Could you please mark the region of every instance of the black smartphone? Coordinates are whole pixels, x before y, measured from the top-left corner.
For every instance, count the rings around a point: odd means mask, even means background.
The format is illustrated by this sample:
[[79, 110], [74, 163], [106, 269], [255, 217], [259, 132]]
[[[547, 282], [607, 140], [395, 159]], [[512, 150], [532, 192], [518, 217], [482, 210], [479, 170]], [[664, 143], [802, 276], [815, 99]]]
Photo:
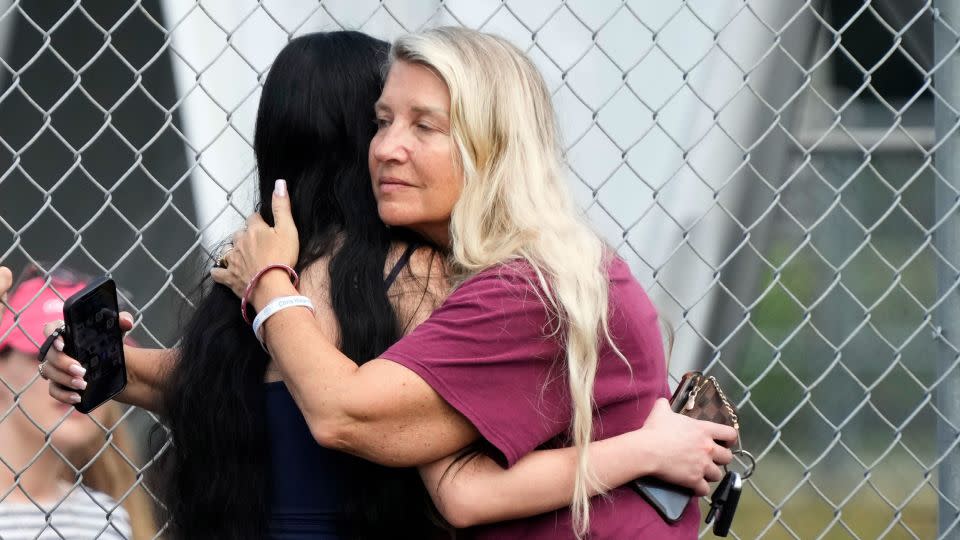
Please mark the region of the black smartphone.
[[118, 394], [125, 387], [127, 378], [123, 353], [122, 332], [119, 325], [119, 311], [115, 282], [105, 276], [95, 280], [86, 287], [66, 300], [63, 309], [66, 332], [64, 336], [64, 352], [77, 360], [87, 370], [84, 379], [87, 383], [86, 389], [78, 392], [82, 400], [74, 406], [79, 412], [88, 413]]
[[[693, 494], [692, 490], [671, 484], [654, 477], [642, 477], [631, 482], [633, 489], [646, 498], [668, 522], [673, 523], [679, 521]], [[697, 372], [689, 372], [683, 376], [677, 388], [670, 401], [672, 411], [678, 413], [686, 404], [694, 383]]]

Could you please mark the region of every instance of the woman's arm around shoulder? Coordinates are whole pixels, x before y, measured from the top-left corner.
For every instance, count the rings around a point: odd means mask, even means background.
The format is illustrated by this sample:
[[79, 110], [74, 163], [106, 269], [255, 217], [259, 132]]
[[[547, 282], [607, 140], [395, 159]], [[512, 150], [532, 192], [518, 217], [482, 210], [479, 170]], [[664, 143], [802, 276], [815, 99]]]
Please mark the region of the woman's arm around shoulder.
[[[314, 437], [323, 446], [343, 451], [386, 465], [411, 466], [432, 462], [451, 454], [476, 439], [477, 431], [470, 422], [452, 407], [422, 378], [413, 371], [389, 360], [373, 359], [359, 367], [324, 336], [323, 330], [307, 309], [284, 309], [269, 317], [262, 328], [265, 342]], [[250, 292], [248, 300], [258, 312], [277, 297], [299, 295], [285, 271], [266, 268], [279, 264], [292, 265], [299, 254], [298, 236], [285, 190], [276, 190], [273, 199], [274, 227], [269, 227], [257, 213], [248, 218], [247, 229], [234, 234], [233, 248], [227, 255], [227, 268], [216, 268], [211, 271], [214, 280], [231, 288], [238, 296], [243, 297], [254, 276], [261, 276]]]

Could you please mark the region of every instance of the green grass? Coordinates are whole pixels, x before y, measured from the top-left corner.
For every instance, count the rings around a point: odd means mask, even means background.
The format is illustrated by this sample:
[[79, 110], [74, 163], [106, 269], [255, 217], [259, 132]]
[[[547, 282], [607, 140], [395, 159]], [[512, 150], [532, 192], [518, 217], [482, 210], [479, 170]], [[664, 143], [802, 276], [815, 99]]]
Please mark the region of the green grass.
[[[778, 459], [768, 456], [763, 461], [754, 478], [745, 485], [729, 537], [773, 539], [811, 538], [838, 539], [858, 538], [865, 539], [937, 538], [937, 495], [930, 485], [925, 485], [914, 497], [890, 502], [901, 507], [900, 512], [878, 495], [876, 490], [869, 484], [862, 486], [845, 500], [829, 501], [819, 494], [807, 482], [791, 494], [796, 484], [792, 475], [781, 475]], [[876, 486], [890, 480], [899, 481], [896, 464], [890, 464], [889, 474], [879, 470], [874, 476]], [[856, 483], [848, 486], [830, 486], [846, 493], [854, 490]], [[767, 501], [759, 495], [758, 489], [764, 489], [771, 501]], [[919, 476], [909, 483], [917, 486], [923, 481]], [[700, 507], [705, 516], [707, 505], [703, 502]], [[706, 537], [713, 538], [708, 525]], [[784, 468], [790, 468], [785, 461]]]

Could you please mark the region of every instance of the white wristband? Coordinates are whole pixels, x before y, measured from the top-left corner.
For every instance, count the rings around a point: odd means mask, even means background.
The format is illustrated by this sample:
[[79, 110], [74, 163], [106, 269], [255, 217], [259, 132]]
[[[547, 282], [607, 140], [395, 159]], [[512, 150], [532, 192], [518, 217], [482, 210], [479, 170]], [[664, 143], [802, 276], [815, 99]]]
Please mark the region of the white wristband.
[[283, 296], [274, 299], [267, 304], [256, 316], [252, 324], [253, 330], [257, 338], [266, 349], [262, 333], [263, 329], [263, 325], [269, 317], [284, 309], [291, 307], [305, 307], [314, 313], [314, 307], [310, 299], [304, 296]]

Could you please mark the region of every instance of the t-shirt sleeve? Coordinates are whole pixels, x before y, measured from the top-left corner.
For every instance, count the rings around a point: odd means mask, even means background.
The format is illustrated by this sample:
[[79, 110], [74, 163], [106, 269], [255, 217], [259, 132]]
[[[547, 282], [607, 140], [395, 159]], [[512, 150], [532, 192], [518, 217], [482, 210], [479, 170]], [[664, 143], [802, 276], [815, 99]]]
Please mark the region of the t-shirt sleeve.
[[409, 368], [420, 376], [452, 406], [471, 421], [485, 439], [501, 453], [505, 463], [510, 466], [527, 453], [564, 432], [569, 423], [569, 395], [566, 389], [565, 367], [557, 335], [552, 333], [555, 326], [532, 284], [520, 270], [499, 267], [480, 274], [463, 283], [431, 317], [380, 356]]

